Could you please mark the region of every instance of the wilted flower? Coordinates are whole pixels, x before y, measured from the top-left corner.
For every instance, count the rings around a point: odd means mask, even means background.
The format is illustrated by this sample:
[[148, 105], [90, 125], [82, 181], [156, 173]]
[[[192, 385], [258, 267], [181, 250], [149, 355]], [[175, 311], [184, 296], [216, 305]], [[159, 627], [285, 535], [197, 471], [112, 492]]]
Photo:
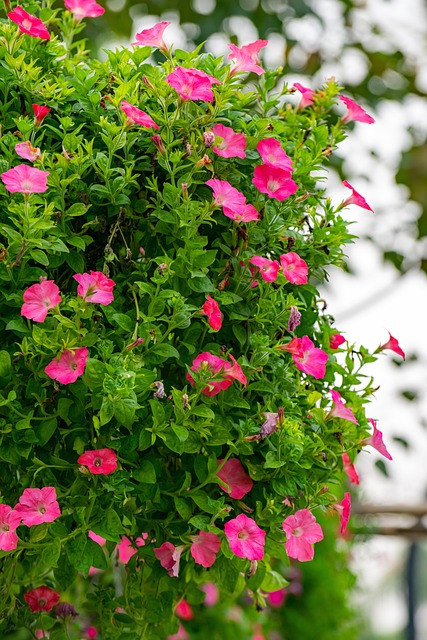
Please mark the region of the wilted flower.
[[296, 328], [300, 325], [301, 315], [301, 314], [296, 306], [291, 306], [290, 309], [290, 314], [287, 326], [287, 331], [290, 332], [294, 332]]
[[29, 141], [24, 141], [26, 142], [18, 143], [15, 146], [15, 152], [22, 158], [33, 162], [41, 157], [41, 152], [39, 147], [33, 147]]

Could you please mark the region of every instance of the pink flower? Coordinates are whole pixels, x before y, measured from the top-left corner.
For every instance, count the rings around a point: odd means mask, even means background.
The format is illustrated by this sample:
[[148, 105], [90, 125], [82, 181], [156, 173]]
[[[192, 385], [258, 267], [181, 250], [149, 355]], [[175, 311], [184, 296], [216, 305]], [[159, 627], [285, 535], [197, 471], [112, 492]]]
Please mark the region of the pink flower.
[[179, 628], [177, 633], [174, 634], [167, 637], [167, 640], [189, 640], [189, 636], [182, 624], [180, 624]]
[[21, 515], [6, 504], [0, 504], [0, 550], [7, 552], [17, 548], [18, 538], [15, 532], [21, 521]]
[[183, 599], [178, 602], [174, 610], [174, 614], [184, 620], [190, 620], [194, 618], [194, 613], [190, 604], [187, 600]]
[[330, 335], [329, 344], [330, 348], [334, 350], [339, 348], [346, 340], [341, 334], [337, 333]]
[[150, 116], [143, 111], [124, 100], [122, 100], [121, 105], [119, 109], [123, 111], [127, 117], [129, 121], [133, 124], [138, 124], [144, 127], [148, 128], [161, 129]]
[[[133, 556], [137, 553], [137, 549], [133, 545], [131, 541], [126, 536], [122, 536], [120, 542], [116, 547], [118, 555], [119, 562], [123, 564], [127, 564], [131, 558]], [[145, 541], [149, 535], [144, 533], [141, 537], [136, 538], [135, 543], [137, 547], [145, 546]]]
[[342, 401], [341, 396], [336, 390], [332, 390], [331, 393], [334, 406], [328, 414], [326, 418], [327, 419], [336, 417], [350, 421], [357, 425], [359, 424], [351, 409], [345, 406]]
[[[219, 484], [220, 488], [228, 493], [231, 498], [240, 499], [250, 492], [253, 486], [253, 482], [244, 469], [239, 459], [235, 458], [227, 460], [220, 470], [216, 474], [228, 487], [228, 488], [222, 484]], [[218, 460], [219, 465], [223, 460]]]
[[326, 363], [328, 359], [328, 355], [324, 351], [319, 348], [315, 348], [313, 343], [307, 336], [303, 336], [300, 340], [299, 344], [302, 350], [303, 356], [292, 355], [297, 368], [306, 373], [318, 379], [324, 378], [326, 371]]
[[98, 631], [96, 627], [92, 625], [92, 626], [87, 627], [85, 630], [86, 635], [89, 640], [93, 640], [97, 638], [98, 636]]
[[[231, 354], [230, 355], [233, 365], [226, 361], [208, 352], [203, 352], [194, 359], [191, 368], [192, 371], [205, 373], [207, 378], [207, 385], [202, 391], [203, 395], [212, 396], [216, 395], [227, 388], [232, 384], [235, 378], [246, 387], [246, 379], [241, 368]], [[193, 378], [189, 372], [186, 377], [193, 386], [195, 383]], [[220, 379], [210, 379], [220, 375], [224, 377]]]
[[260, 61], [258, 55], [259, 51], [268, 44], [268, 40], [257, 40], [257, 41], [241, 47], [240, 48], [233, 44], [227, 44], [231, 51], [228, 57], [229, 59], [233, 59], [237, 62], [232, 69], [230, 74], [234, 74], [238, 72], [253, 72], [259, 75], [265, 73], [264, 69], [260, 66]]
[[214, 533], [208, 532], [200, 531], [198, 535], [192, 537], [192, 544], [190, 550], [192, 556], [196, 563], [201, 565], [206, 568], [211, 567], [214, 563], [216, 559], [216, 555], [219, 551], [221, 544], [219, 536]]
[[285, 587], [276, 591], [268, 593], [267, 599], [270, 606], [274, 608], [279, 608], [283, 605], [285, 601], [287, 596], [287, 591]]
[[64, 4], [66, 8], [72, 13], [77, 21], [87, 17], [93, 18], [98, 17], [104, 14], [105, 9], [94, 0], [64, 0]]
[[65, 350], [61, 353], [60, 357], [56, 356], [44, 369], [45, 373], [51, 378], [63, 384], [67, 384], [74, 383], [79, 376], [83, 374], [89, 353], [87, 347], [72, 350]]
[[13, 193], [18, 192], [26, 194], [37, 193], [43, 193], [48, 189], [47, 178], [50, 173], [24, 164], [21, 164], [1, 174], [1, 178], [7, 190]]
[[314, 100], [315, 92], [311, 89], [302, 85], [299, 83], [294, 83], [293, 88], [299, 91], [302, 95], [302, 97], [298, 107], [300, 109], [304, 108], [313, 104]]
[[61, 302], [60, 290], [53, 280], [45, 280], [29, 287], [23, 294], [24, 303], [21, 308], [21, 315], [29, 319], [39, 322], [44, 322], [49, 310], [57, 305]]
[[41, 156], [40, 148], [33, 147], [29, 141], [19, 143], [15, 145], [15, 152], [21, 157], [32, 162], [39, 159]]
[[10, 20], [17, 24], [20, 31], [26, 34], [46, 40], [50, 40], [50, 36], [49, 32], [42, 21], [38, 18], [30, 14], [19, 6], [18, 6], [7, 14]]
[[216, 606], [214, 605], [217, 604], [219, 597], [219, 591], [217, 586], [212, 582], [208, 582], [201, 586], [201, 590], [205, 592], [206, 596], [204, 601], [204, 605], [208, 607]]
[[175, 547], [172, 543], [168, 542], [164, 542], [160, 547], [154, 549], [154, 553], [156, 557], [160, 562], [161, 566], [166, 569], [170, 577], [178, 577], [179, 570], [180, 558], [182, 552], [184, 548], [184, 546]]
[[235, 133], [232, 128], [219, 124], [215, 124], [212, 129], [216, 139], [216, 143], [212, 150], [218, 155], [225, 158], [238, 157], [245, 158], [246, 154], [245, 152], [246, 142], [245, 136], [240, 133]]
[[254, 520], [248, 517], [244, 514], [240, 514], [235, 518], [225, 523], [224, 527], [224, 531], [229, 543], [230, 548], [233, 553], [239, 557], [251, 560], [262, 560], [264, 553], [265, 538], [266, 532], [259, 527]]
[[253, 183], [261, 193], [265, 193], [270, 197], [282, 201], [286, 199], [297, 191], [298, 186], [293, 180], [290, 172], [267, 164], [263, 164], [255, 167], [254, 174]]
[[35, 118], [34, 123], [35, 126], [40, 126], [45, 118], [51, 110], [50, 108], [45, 105], [32, 104], [32, 106]]
[[393, 351], [400, 356], [405, 359], [405, 354], [404, 352], [399, 345], [399, 343], [397, 339], [392, 336], [389, 331], [389, 340], [383, 345], [378, 348], [378, 351], [382, 351], [386, 349], [392, 350]]
[[60, 594], [49, 587], [45, 586], [41, 586], [29, 591], [24, 594], [24, 598], [28, 605], [32, 613], [42, 611], [48, 612], [59, 602]]
[[282, 345], [278, 345], [276, 348], [280, 350], [288, 352], [297, 357], [302, 358], [304, 354], [302, 344], [302, 339], [295, 336], [286, 344]]
[[258, 256], [253, 256], [248, 262], [252, 264], [258, 268], [262, 278], [268, 282], [272, 282], [276, 280], [280, 269], [280, 265], [277, 260], [271, 260]]
[[52, 522], [62, 515], [60, 509], [57, 499], [55, 487], [44, 487], [40, 489], [36, 488], [28, 488], [24, 490], [14, 511], [19, 514], [24, 525], [29, 526], [37, 525], [46, 522]]
[[375, 122], [374, 118], [367, 113], [366, 111], [350, 98], [343, 96], [339, 96], [339, 98], [345, 105], [347, 109], [346, 113], [342, 117], [340, 122], [345, 123], [352, 121], [356, 121], [370, 124]]
[[228, 217], [232, 217], [231, 213], [243, 215], [247, 206], [245, 196], [235, 188], [227, 181], [216, 179], [211, 179], [204, 183], [213, 189], [214, 204], [219, 207], [224, 207], [224, 212]]
[[358, 474], [354, 465], [351, 461], [347, 453], [344, 452], [342, 455], [343, 469], [346, 474], [351, 482], [355, 484], [360, 484], [360, 480]]
[[91, 474], [104, 474], [106, 475], [114, 472], [117, 468], [117, 455], [115, 451], [107, 448], [96, 450], [89, 450], [80, 455], [77, 461], [78, 463], [87, 467]]
[[168, 26], [172, 23], [166, 21], [155, 24], [153, 27], [146, 29], [142, 30], [141, 32], [136, 34], [136, 42], [133, 42], [132, 45], [147, 46], [158, 48], [166, 54], [168, 53], [168, 49], [164, 42], [163, 38], [163, 34], [167, 26]]
[[223, 211], [224, 215], [232, 219], [237, 222], [248, 222], [258, 220], [259, 216], [258, 212], [254, 206], [250, 204], [246, 204], [243, 209], [238, 211], [234, 211], [224, 206]]
[[280, 261], [284, 276], [290, 282], [294, 284], [306, 284], [308, 280], [308, 267], [306, 262], [295, 252], [288, 252], [290, 253], [280, 255]]
[[257, 149], [264, 163], [271, 166], [282, 169], [287, 172], [291, 172], [294, 170], [292, 161], [282, 148], [280, 142], [274, 138], [266, 138], [258, 142]]
[[174, 71], [167, 76], [166, 81], [176, 90], [183, 100], [202, 100], [208, 102], [212, 102], [214, 98], [213, 93], [211, 89], [213, 84], [220, 84], [220, 81], [214, 77], [200, 70], [193, 68], [176, 67]]
[[368, 419], [372, 425], [374, 430], [371, 436], [362, 441], [361, 445], [369, 445], [376, 449], [379, 453], [388, 459], [392, 461], [392, 457], [388, 451], [383, 441], [383, 434], [376, 426], [376, 421], [372, 419]]
[[340, 535], [343, 536], [345, 535], [348, 523], [350, 517], [351, 507], [351, 497], [349, 492], [345, 492], [343, 500], [339, 504], [337, 503], [333, 505], [337, 511], [339, 515], [340, 523]]
[[88, 537], [95, 542], [101, 546], [104, 546], [106, 543], [106, 539], [90, 530], [88, 532]]
[[90, 273], [86, 273], [73, 275], [73, 278], [80, 284], [77, 288], [77, 294], [82, 297], [87, 302], [99, 303], [103, 305], [108, 305], [113, 301], [114, 296], [112, 291], [115, 285], [114, 281], [108, 278], [101, 272], [92, 271], [91, 269]]
[[340, 204], [340, 208], [344, 207], [351, 204], [354, 204], [362, 208], [373, 212], [373, 210], [363, 197], [355, 190], [349, 182], [345, 180], [343, 183], [344, 186], [352, 190], [352, 195]]
[[321, 527], [316, 521], [315, 516], [307, 509], [301, 509], [293, 515], [289, 516], [282, 522], [282, 526], [287, 538], [285, 547], [287, 553], [290, 558], [294, 558], [302, 562], [312, 560], [314, 556], [314, 551], [313, 544], [323, 539], [323, 533]]
[[222, 323], [222, 315], [217, 302], [208, 294], [206, 301], [203, 306], [202, 311], [203, 314], [208, 316], [208, 322], [212, 329], [216, 331], [221, 329]]

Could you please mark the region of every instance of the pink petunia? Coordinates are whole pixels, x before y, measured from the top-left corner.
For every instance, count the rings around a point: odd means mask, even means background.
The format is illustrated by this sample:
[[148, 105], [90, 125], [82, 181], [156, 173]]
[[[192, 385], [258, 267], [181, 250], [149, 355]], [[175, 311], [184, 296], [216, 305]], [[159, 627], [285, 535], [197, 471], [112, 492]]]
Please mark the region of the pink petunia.
[[79, 376], [83, 374], [89, 353], [87, 347], [72, 350], [65, 350], [61, 353], [60, 357], [56, 356], [44, 370], [49, 377], [63, 384], [67, 384], [74, 383]]
[[[208, 396], [212, 396], [216, 395], [230, 386], [235, 379], [246, 386], [246, 379], [241, 368], [231, 354], [229, 355], [234, 365], [230, 365], [228, 361], [218, 357], [208, 352], [203, 352], [194, 359], [190, 370], [197, 372], [204, 372], [207, 376], [207, 386], [203, 388], [202, 393]], [[193, 378], [189, 372], [186, 377], [192, 385], [196, 384]], [[223, 376], [219, 379], [211, 379], [220, 375]]]
[[265, 193], [270, 197], [282, 201], [286, 199], [297, 191], [298, 186], [291, 177], [291, 173], [280, 168], [265, 164], [255, 166], [254, 174], [253, 183], [261, 193]]
[[50, 34], [43, 22], [38, 18], [28, 13], [22, 7], [18, 6], [13, 10], [8, 12], [9, 19], [18, 25], [19, 30], [24, 33], [45, 40], [50, 40]]
[[370, 211], [373, 212], [373, 210], [367, 202], [364, 197], [359, 194], [352, 186], [347, 180], [343, 181], [343, 185], [351, 190], [352, 190], [352, 195], [341, 203], [340, 208], [344, 207], [348, 205], [353, 204]]
[[189, 640], [190, 637], [181, 623], [178, 630], [175, 634], [168, 636], [167, 635], [167, 640]]
[[335, 333], [330, 336], [329, 343], [330, 348], [334, 350], [338, 349], [342, 344], [346, 342], [346, 338], [340, 334], [339, 333]]
[[211, 567], [216, 560], [216, 556], [220, 549], [221, 543], [219, 536], [216, 533], [200, 531], [198, 535], [192, 537], [192, 544], [190, 550], [192, 556], [196, 563], [201, 565], [206, 568]]
[[29, 140], [25, 142], [15, 144], [15, 152], [22, 158], [33, 162], [41, 157], [41, 152], [39, 147], [33, 147]]
[[174, 614], [184, 620], [190, 620], [194, 618], [194, 613], [190, 603], [186, 600], [182, 598], [177, 604], [174, 610]]
[[299, 344], [302, 351], [302, 357], [294, 354], [292, 356], [298, 369], [318, 379], [324, 378], [326, 371], [326, 363], [328, 359], [328, 355], [324, 351], [319, 348], [314, 347], [313, 343], [308, 336], [303, 336], [300, 340]]
[[95, 542], [101, 546], [104, 546], [106, 543], [106, 539], [90, 530], [88, 532], [88, 537]]
[[62, 515], [57, 501], [56, 490], [54, 487], [44, 487], [40, 489], [36, 488], [28, 488], [24, 490], [15, 509], [20, 516], [24, 525], [29, 526], [37, 525], [46, 522], [52, 522]]
[[378, 428], [377, 430], [376, 421], [370, 418], [369, 421], [373, 427], [373, 434], [367, 438], [362, 441], [361, 445], [369, 445], [376, 449], [379, 453], [391, 461], [393, 459], [386, 447], [383, 441], [383, 434]]
[[77, 288], [77, 294], [83, 298], [87, 302], [98, 303], [104, 305], [109, 305], [114, 300], [113, 289], [115, 285], [114, 281], [108, 278], [101, 272], [92, 271], [91, 269], [90, 273], [76, 274], [72, 277], [80, 284]]
[[349, 492], [346, 492], [342, 501], [333, 505], [339, 515], [340, 523], [340, 535], [343, 536], [345, 535], [350, 516], [351, 508], [351, 497]]
[[153, 550], [156, 557], [160, 562], [161, 566], [166, 569], [170, 577], [178, 577], [179, 571], [180, 557], [183, 550], [184, 550], [184, 546], [175, 547], [171, 542], [164, 542], [160, 547]]
[[311, 89], [302, 85], [299, 83], [294, 83], [293, 88], [299, 91], [302, 95], [302, 97], [298, 107], [300, 109], [304, 108], [313, 104], [314, 100], [315, 92]]
[[405, 359], [405, 353], [400, 346], [398, 340], [392, 336], [389, 331], [389, 340], [383, 345], [379, 347], [377, 351], [382, 351], [386, 349], [392, 350], [394, 352], [399, 355], [404, 359]]
[[217, 586], [212, 582], [208, 582], [200, 587], [202, 591], [204, 591], [205, 595], [204, 606], [211, 607], [216, 605], [219, 599], [219, 591]]
[[249, 264], [250, 263], [258, 268], [262, 278], [267, 282], [273, 282], [277, 279], [280, 268], [280, 263], [276, 260], [270, 260], [266, 258], [259, 256], [254, 256], [249, 260]]
[[[126, 536], [122, 536], [120, 542], [116, 547], [117, 551], [118, 557], [119, 562], [123, 564], [127, 564], [131, 558], [137, 553], [137, 549], [136, 549], [131, 541]], [[143, 533], [141, 537], [136, 538], [134, 543], [138, 547], [144, 546], [147, 538], [149, 534]]]
[[93, 18], [98, 17], [104, 15], [105, 9], [94, 0], [64, 0], [64, 4], [66, 8], [73, 14], [76, 21], [79, 21], [87, 17]]
[[57, 305], [61, 302], [60, 290], [53, 280], [43, 280], [42, 282], [32, 285], [24, 292], [23, 297], [24, 303], [21, 308], [21, 315], [29, 319], [39, 322], [44, 322], [49, 310]]
[[374, 118], [367, 113], [363, 108], [351, 99], [347, 97], [343, 96], [339, 96], [339, 99], [344, 103], [347, 108], [346, 113], [342, 117], [340, 122], [345, 123], [352, 121], [356, 121], [364, 123], [370, 124], [375, 122]]
[[331, 391], [332, 398], [334, 405], [327, 415], [326, 419], [331, 418], [339, 418], [347, 420], [352, 422], [357, 425], [359, 424], [351, 409], [344, 405], [342, 401], [341, 396], [335, 389]]
[[150, 116], [143, 111], [127, 102], [126, 100], [122, 100], [121, 105], [119, 109], [123, 111], [127, 117], [131, 124], [138, 124], [144, 127], [148, 128], [161, 129]]
[[292, 172], [294, 170], [291, 158], [286, 154], [278, 140], [274, 138], [267, 138], [259, 141], [257, 145], [257, 149], [264, 163], [268, 165], [282, 169], [288, 172]]
[[49, 587], [45, 586], [41, 586], [29, 591], [24, 594], [24, 598], [28, 605], [32, 613], [43, 611], [48, 612], [59, 602], [60, 594]]
[[50, 108], [45, 105], [32, 104], [35, 119], [34, 120], [34, 125], [37, 127], [41, 125], [45, 118], [51, 110]]
[[77, 461], [78, 463], [87, 467], [90, 473], [95, 474], [104, 474], [106, 475], [114, 472], [117, 468], [117, 455], [115, 451], [107, 448], [96, 450], [89, 450], [80, 455]]
[[360, 480], [356, 469], [354, 465], [351, 461], [350, 458], [345, 451], [342, 455], [343, 469], [350, 481], [354, 484], [360, 484]]
[[240, 48], [233, 44], [227, 44], [231, 51], [228, 57], [230, 59], [235, 60], [235, 64], [231, 70], [230, 75], [240, 72], [253, 72], [260, 75], [266, 72], [264, 70], [260, 65], [258, 54], [260, 50], [268, 45], [269, 40], [257, 40], [257, 41], [241, 47]]
[[279, 608], [283, 605], [285, 601], [287, 596], [287, 591], [285, 587], [276, 591], [268, 593], [267, 600], [269, 605], [275, 608]]
[[140, 33], [136, 33], [136, 42], [133, 42], [132, 45], [137, 46], [148, 46], [160, 49], [162, 51], [166, 54], [168, 54], [168, 49], [164, 42], [163, 38], [163, 34], [165, 30], [171, 23], [166, 21], [162, 21], [164, 22], [156, 23], [153, 27], [142, 30]]
[[176, 90], [183, 100], [202, 100], [208, 102], [212, 102], [214, 98], [212, 87], [213, 84], [220, 84], [221, 82], [214, 77], [200, 70], [193, 68], [176, 67], [174, 71], [167, 76], [166, 80], [170, 86]]
[[37, 193], [43, 193], [48, 189], [47, 180], [50, 172], [44, 171], [24, 164], [20, 164], [1, 174], [2, 180], [7, 190], [12, 193], [16, 193], [17, 192], [26, 194]]
[[302, 358], [304, 354], [302, 344], [302, 339], [295, 336], [287, 343], [282, 345], [278, 345], [276, 348], [282, 351], [285, 351], [299, 358]]
[[[227, 181], [220, 180], [215, 178], [207, 181], [205, 184], [212, 188], [213, 192], [214, 202], [215, 206], [222, 207], [228, 211], [229, 211], [243, 215], [243, 214], [247, 205], [245, 195], [235, 188]], [[231, 217], [229, 213], [224, 214]]]
[[246, 204], [242, 210], [234, 211], [224, 206], [223, 211], [224, 215], [232, 219], [237, 222], [248, 222], [255, 221], [259, 219], [259, 214], [257, 210], [254, 206], [250, 204]]
[[282, 526], [287, 538], [286, 545], [286, 551], [289, 557], [296, 559], [302, 562], [312, 560], [314, 556], [314, 543], [322, 540], [324, 536], [321, 527], [316, 521], [315, 516], [307, 509], [301, 509], [293, 515], [289, 516], [282, 522]]
[[218, 303], [208, 294], [207, 299], [202, 308], [202, 313], [208, 317], [208, 322], [213, 330], [218, 331], [222, 326], [222, 315]]
[[261, 560], [264, 556], [265, 537], [266, 532], [259, 527], [254, 520], [248, 517], [244, 514], [240, 514], [235, 518], [225, 523], [224, 527], [224, 531], [229, 543], [231, 551], [237, 556], [242, 558], [246, 558], [252, 561], [257, 560]]
[[7, 552], [17, 548], [18, 538], [16, 533], [16, 529], [19, 525], [21, 521], [21, 515], [15, 510], [8, 505], [4, 504], [0, 504], [0, 550]]
[[295, 252], [289, 252], [280, 256], [280, 261], [283, 273], [285, 277], [290, 283], [297, 284], [306, 284], [308, 280], [308, 267], [306, 262]]
[[[253, 486], [253, 482], [245, 470], [239, 459], [235, 458], [227, 460], [220, 470], [216, 474], [218, 478], [224, 482], [226, 486], [220, 483], [219, 485], [221, 489], [227, 492], [231, 498], [240, 499], [250, 492]], [[222, 460], [218, 460], [218, 463], [221, 464]]]
[[216, 124], [211, 128], [215, 136], [215, 146], [213, 146], [213, 151], [218, 155], [225, 158], [229, 158], [236, 157], [245, 158], [246, 156], [245, 150], [246, 146], [246, 140], [244, 135], [240, 133], [235, 133], [232, 128], [220, 124]]

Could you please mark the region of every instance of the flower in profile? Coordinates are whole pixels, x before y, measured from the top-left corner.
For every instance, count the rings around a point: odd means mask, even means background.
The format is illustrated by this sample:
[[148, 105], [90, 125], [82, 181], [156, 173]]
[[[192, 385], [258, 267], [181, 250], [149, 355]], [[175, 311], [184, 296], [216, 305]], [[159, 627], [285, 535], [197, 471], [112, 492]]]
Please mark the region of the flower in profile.
[[154, 553], [156, 557], [160, 562], [161, 566], [166, 569], [170, 577], [178, 577], [179, 571], [180, 558], [181, 554], [184, 549], [184, 546], [175, 547], [171, 542], [165, 542], [159, 547], [154, 549]]
[[[233, 458], [226, 461], [216, 475], [226, 484], [219, 483], [220, 488], [229, 494], [230, 497], [236, 499], [241, 499], [249, 492], [250, 492], [253, 486], [253, 482], [246, 472], [239, 459]], [[222, 460], [218, 460], [218, 463], [221, 464]]]
[[300, 341], [298, 345], [301, 348], [302, 356], [291, 354], [298, 369], [318, 379], [324, 378], [326, 371], [326, 363], [328, 359], [328, 356], [322, 349], [314, 347], [313, 343], [308, 336], [304, 336], [300, 339], [296, 339]]
[[177, 604], [174, 610], [174, 614], [184, 620], [190, 620], [194, 618], [194, 613], [192, 609], [191, 604], [186, 600], [182, 598]]
[[114, 472], [117, 468], [117, 455], [115, 451], [107, 448], [96, 450], [89, 450], [80, 455], [77, 461], [78, 463], [87, 467], [91, 474], [104, 474], [106, 475]]
[[32, 613], [42, 611], [49, 612], [59, 602], [60, 594], [49, 587], [45, 586], [41, 586], [29, 591], [24, 594], [24, 598], [28, 605]]
[[24, 164], [20, 164], [1, 174], [2, 180], [7, 190], [12, 193], [16, 193], [17, 192], [26, 194], [37, 193], [43, 193], [48, 189], [47, 180], [49, 172], [38, 169]]
[[311, 89], [302, 85], [299, 83], [294, 83], [292, 88], [298, 90], [302, 95], [302, 97], [298, 107], [300, 109], [304, 108], [313, 104], [314, 100], [315, 92]]
[[202, 308], [202, 313], [208, 317], [208, 322], [212, 329], [216, 331], [221, 329], [222, 323], [222, 315], [218, 303], [208, 294], [207, 299]]
[[41, 157], [41, 153], [40, 148], [32, 146], [29, 140], [21, 143], [17, 143], [15, 146], [15, 152], [22, 158], [33, 162]]
[[225, 523], [224, 527], [224, 531], [229, 543], [231, 551], [237, 556], [242, 558], [246, 558], [252, 561], [257, 560], [262, 560], [264, 554], [265, 538], [266, 532], [259, 527], [254, 520], [248, 517], [244, 514], [240, 514], [235, 518]]
[[105, 9], [94, 0], [64, 0], [64, 4], [66, 8], [73, 14], [75, 19], [77, 22], [87, 17], [93, 18], [98, 17], [104, 15]]
[[214, 563], [216, 559], [216, 556], [220, 549], [221, 543], [219, 536], [216, 533], [200, 531], [198, 535], [192, 537], [192, 544], [190, 550], [192, 556], [196, 563], [201, 565], [206, 568], [211, 567]]
[[30, 14], [19, 6], [18, 6], [13, 10], [8, 12], [9, 19], [18, 25], [19, 30], [24, 33], [45, 40], [50, 40], [50, 34], [43, 22], [38, 18]]
[[227, 44], [231, 51], [228, 58], [236, 61], [230, 73], [233, 75], [239, 72], [253, 72], [260, 75], [266, 72], [264, 70], [260, 65], [258, 54], [260, 50], [268, 45], [269, 40], [257, 40], [257, 41], [241, 47], [240, 48], [233, 44]]
[[216, 124], [211, 128], [215, 136], [215, 146], [213, 146], [213, 151], [218, 155], [225, 158], [229, 158], [236, 157], [245, 158], [246, 139], [244, 135], [240, 133], [235, 133], [232, 128], [220, 124]]
[[259, 216], [257, 209], [251, 204], [246, 204], [243, 209], [238, 211], [234, 211], [224, 206], [223, 211], [224, 215], [232, 219], [237, 222], [249, 222], [253, 221], [258, 220]]
[[61, 302], [60, 290], [53, 280], [45, 280], [30, 286], [24, 293], [23, 296], [24, 303], [21, 308], [21, 315], [29, 319], [39, 322], [44, 322], [49, 310], [57, 305]]
[[20, 516], [24, 525], [29, 526], [37, 525], [46, 522], [52, 522], [58, 518], [61, 514], [60, 508], [57, 501], [56, 490], [54, 487], [45, 487], [41, 488], [28, 488], [24, 490], [15, 509]]
[[356, 469], [354, 465], [351, 461], [350, 458], [345, 451], [342, 455], [343, 469], [350, 481], [354, 484], [360, 484], [360, 480]]
[[77, 288], [77, 294], [83, 298], [87, 302], [92, 302], [104, 305], [109, 305], [114, 300], [113, 289], [115, 285], [114, 281], [108, 278], [101, 272], [92, 271], [91, 269], [90, 273], [76, 274], [72, 277], [80, 284]]
[[357, 425], [359, 424], [351, 409], [345, 406], [342, 401], [341, 396], [336, 390], [332, 390], [331, 393], [334, 406], [330, 411], [326, 417], [326, 419], [333, 418], [339, 418], [347, 420], [352, 422]]
[[341, 123], [346, 123], [352, 121], [356, 121], [370, 124], [375, 122], [374, 118], [367, 113], [363, 108], [351, 99], [347, 97], [343, 96], [339, 96], [339, 99], [344, 103], [347, 108], [347, 110], [341, 119]]
[[17, 548], [18, 538], [16, 533], [16, 529], [19, 525], [21, 521], [21, 515], [15, 510], [8, 505], [4, 504], [0, 504], [0, 550], [7, 552]]
[[[241, 368], [231, 354], [229, 355], [234, 365], [230, 365], [228, 361], [218, 357], [208, 352], [203, 352], [194, 359], [190, 370], [196, 372], [205, 373], [206, 377], [207, 386], [203, 388], [202, 393], [208, 396], [212, 396], [216, 395], [230, 386], [233, 382], [236, 379], [246, 387], [246, 379]], [[189, 372], [186, 377], [192, 385], [196, 384], [193, 378]]]
[[339, 333], [335, 333], [330, 336], [329, 343], [330, 348], [334, 350], [339, 348], [342, 344], [346, 342], [346, 338], [340, 334]]
[[314, 556], [314, 543], [322, 540], [324, 536], [321, 527], [316, 521], [315, 516], [307, 509], [301, 509], [293, 515], [289, 516], [282, 522], [282, 526], [287, 538], [285, 546], [287, 555], [302, 562], [312, 560]]
[[386, 447], [383, 441], [383, 434], [378, 428], [377, 430], [376, 421], [372, 419], [367, 420], [372, 424], [373, 428], [373, 434], [367, 438], [362, 441], [361, 445], [369, 445], [376, 449], [379, 453], [391, 461], [393, 459]]
[[279, 168], [289, 172], [293, 172], [293, 164], [291, 158], [286, 154], [278, 140], [274, 138], [265, 138], [267, 139], [260, 140], [257, 145], [257, 149], [262, 159], [265, 164]]
[[163, 34], [165, 30], [171, 23], [166, 21], [162, 21], [164, 22], [156, 23], [153, 27], [142, 30], [140, 33], [136, 33], [136, 41], [131, 44], [133, 45], [144, 46], [148, 46], [160, 49], [163, 53], [168, 54], [168, 49], [163, 39]]
[[265, 164], [262, 164], [255, 167], [254, 174], [253, 183], [261, 193], [265, 193], [270, 197], [282, 201], [286, 199], [297, 191], [298, 186], [292, 178], [290, 172], [277, 167]]
[[349, 492], [346, 492], [342, 501], [333, 505], [339, 515], [340, 523], [340, 535], [343, 536], [345, 535], [348, 523], [350, 517], [351, 507], [351, 497]]
[[131, 558], [137, 553], [137, 549], [135, 548], [134, 544], [138, 547], [144, 546], [149, 534], [143, 533], [141, 537], [136, 538], [135, 543], [133, 544], [131, 540], [125, 536], [122, 536], [120, 542], [116, 547], [117, 551], [118, 557], [119, 562], [123, 564], [127, 564]]
[[401, 347], [400, 346], [398, 340], [392, 336], [389, 331], [389, 340], [383, 345], [379, 347], [377, 351], [382, 351], [386, 349], [392, 350], [394, 352], [399, 355], [404, 359], [405, 359], [405, 354]]
[[276, 260], [270, 260], [266, 258], [259, 256], [253, 256], [249, 261], [249, 263], [255, 266], [259, 269], [260, 274], [263, 279], [268, 282], [274, 282], [277, 278], [280, 268], [280, 263]]
[[40, 126], [45, 118], [51, 110], [50, 108], [45, 105], [32, 104], [35, 119], [34, 120], [34, 125], [38, 127], [39, 126]]
[[73, 350], [65, 350], [59, 355], [59, 359], [57, 355], [44, 369], [45, 373], [51, 378], [63, 384], [67, 384], [74, 383], [79, 376], [83, 374], [89, 353], [87, 347], [83, 347]]
[[302, 339], [295, 336], [289, 342], [285, 344], [281, 344], [276, 347], [278, 350], [285, 351], [299, 358], [302, 358], [304, 354], [302, 344]]
[[123, 111], [127, 117], [131, 124], [138, 124], [144, 127], [148, 128], [161, 129], [150, 116], [143, 111], [127, 102], [126, 100], [122, 100], [121, 105], [119, 109]]
[[343, 181], [343, 185], [351, 190], [352, 190], [352, 195], [341, 203], [340, 208], [344, 207], [351, 204], [354, 204], [362, 208], [373, 212], [373, 210], [367, 202], [364, 197], [359, 194], [352, 186], [347, 180]]
[[202, 100], [208, 102], [213, 102], [214, 95], [211, 89], [213, 84], [220, 84], [221, 82], [214, 77], [200, 70], [193, 68], [176, 67], [174, 71], [167, 76], [166, 81], [176, 90], [183, 100]]
[[293, 284], [306, 284], [308, 280], [308, 267], [306, 262], [295, 252], [289, 252], [280, 256], [280, 261], [283, 273], [286, 279]]

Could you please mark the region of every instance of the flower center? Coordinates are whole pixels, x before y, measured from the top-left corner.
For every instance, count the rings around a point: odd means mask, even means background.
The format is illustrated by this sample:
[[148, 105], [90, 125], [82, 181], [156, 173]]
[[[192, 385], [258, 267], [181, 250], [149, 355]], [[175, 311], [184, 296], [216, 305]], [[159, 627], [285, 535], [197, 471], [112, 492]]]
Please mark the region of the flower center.
[[239, 532], [237, 537], [238, 537], [239, 540], [246, 540], [249, 536], [247, 531], [243, 530]]
[[43, 607], [46, 606], [47, 602], [48, 601], [44, 598], [39, 598], [38, 601], [38, 605], [39, 607]]
[[302, 528], [303, 527], [297, 527], [292, 531], [292, 535], [295, 537], [300, 537], [302, 536], [304, 532]]
[[39, 509], [39, 511], [43, 516], [46, 512], [46, 508], [44, 506], [40, 506]]
[[10, 526], [7, 524], [3, 524], [0, 529], [1, 532], [8, 532], [10, 530]]
[[280, 185], [277, 180], [271, 179], [270, 179], [267, 184], [267, 186], [268, 190], [274, 192], [279, 189]]
[[42, 306], [47, 308], [50, 307], [51, 303], [51, 301], [49, 297], [44, 297], [42, 301]]
[[32, 26], [32, 21], [28, 19], [24, 19], [22, 22], [22, 27], [28, 30], [30, 30], [31, 29], [33, 25]]
[[25, 179], [23, 181], [22, 179], [21, 186], [22, 192], [27, 193], [31, 193], [33, 188], [33, 184], [32, 184], [31, 180]]
[[102, 465], [102, 459], [99, 457], [94, 460], [94, 466], [99, 467]]

